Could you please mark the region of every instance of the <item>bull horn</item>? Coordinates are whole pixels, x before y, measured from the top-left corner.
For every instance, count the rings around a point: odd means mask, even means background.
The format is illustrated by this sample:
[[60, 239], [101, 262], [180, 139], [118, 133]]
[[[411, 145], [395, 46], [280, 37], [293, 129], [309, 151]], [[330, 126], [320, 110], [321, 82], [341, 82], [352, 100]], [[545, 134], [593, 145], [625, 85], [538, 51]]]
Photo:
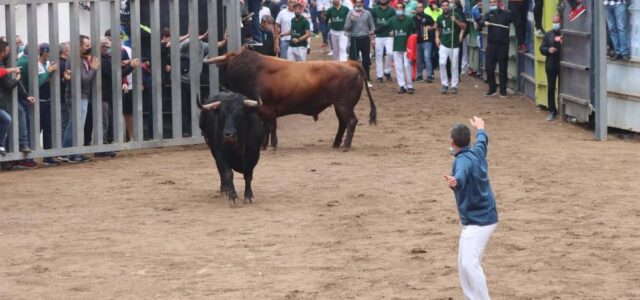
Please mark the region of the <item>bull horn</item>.
[[203, 105], [202, 108], [202, 110], [206, 111], [218, 109], [220, 107], [221, 103], [220, 101], [215, 101], [215, 102]]
[[251, 100], [247, 99], [249, 100], [244, 100], [244, 105], [248, 107], [258, 107], [260, 104], [260, 102], [255, 100]]
[[227, 58], [227, 57], [223, 55], [224, 56], [219, 56], [212, 58], [210, 58], [204, 61], [207, 64], [218, 64], [224, 62]]

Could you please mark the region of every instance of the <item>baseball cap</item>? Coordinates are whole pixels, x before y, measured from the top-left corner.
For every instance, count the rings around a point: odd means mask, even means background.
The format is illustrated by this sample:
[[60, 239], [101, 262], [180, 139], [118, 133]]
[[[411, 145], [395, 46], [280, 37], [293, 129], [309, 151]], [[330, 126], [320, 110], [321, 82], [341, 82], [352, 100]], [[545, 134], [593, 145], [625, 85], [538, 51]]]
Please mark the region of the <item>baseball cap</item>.
[[48, 53], [50, 52], [50, 48], [48, 43], [41, 43], [38, 45], [38, 49], [39, 53]]

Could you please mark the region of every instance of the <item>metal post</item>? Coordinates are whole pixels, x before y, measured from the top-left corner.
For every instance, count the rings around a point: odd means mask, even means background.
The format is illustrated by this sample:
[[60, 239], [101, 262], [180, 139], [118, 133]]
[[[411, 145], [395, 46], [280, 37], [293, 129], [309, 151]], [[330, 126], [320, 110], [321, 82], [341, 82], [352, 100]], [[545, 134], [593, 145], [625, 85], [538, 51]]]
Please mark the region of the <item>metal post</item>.
[[240, 29], [241, 21], [241, 11], [240, 2], [236, 0], [227, 0], [227, 30], [229, 39], [227, 43], [227, 49], [230, 51], [239, 51], [241, 44], [241, 27]]
[[121, 50], [120, 24], [120, 0], [114, 0], [110, 2], [111, 20], [112, 46], [111, 66], [112, 70], [112, 108], [113, 120], [112, 124], [113, 128], [113, 143], [123, 143], [124, 139], [122, 97]]
[[[15, 67], [17, 58], [16, 51], [16, 42], [15, 44], [16, 28], [15, 1], [11, 0], [9, 5], [5, 5], [5, 14], [6, 18], [5, 22], [6, 26], [6, 37], [11, 50], [7, 67]], [[19, 153], [19, 122], [13, 121], [11, 125], [10, 133], [11, 141], [9, 150], [14, 153]], [[19, 112], [17, 94], [17, 92], [14, 88], [11, 99], [11, 110], [10, 114], [13, 116], [19, 116]], [[15, 117], [12, 119], [17, 120], [17, 118]]]
[[[137, 68], [132, 72], [133, 82], [129, 84], [133, 84], [133, 109], [132, 113], [133, 119], [133, 137], [129, 137], [132, 141], [141, 142], [143, 139], [143, 125], [142, 118], [143, 114], [142, 105], [142, 75], [141, 68]], [[141, 59], [141, 41], [140, 32], [141, 28], [140, 19], [140, 0], [130, 0], [131, 18], [131, 41], [132, 57], [129, 59]]]
[[[50, 77], [51, 95], [51, 130], [52, 148], [57, 149], [62, 147], [61, 135], [62, 131], [61, 100], [64, 95], [62, 95], [61, 86], [61, 79], [60, 75], [65, 71], [60, 69]], [[51, 3], [47, 5], [49, 10], [49, 35], [50, 53], [49, 55], [52, 62], [56, 62], [60, 67], [60, 57], [58, 19], [58, 3]]]
[[[103, 137], [105, 133], [102, 126], [102, 119], [103, 115], [102, 108], [102, 68], [107, 68], [110, 66], [102, 66], [101, 64], [99, 71], [98, 69], [92, 83], [92, 97], [91, 101], [92, 111], [93, 128], [92, 145], [103, 145]], [[91, 20], [91, 38], [94, 46], [92, 48], [92, 57], [101, 59], [101, 44], [100, 21], [100, 10], [99, 12], [100, 2], [91, 2], [91, 8], [90, 12]]]
[[159, 140], [163, 138], [163, 117], [162, 113], [163, 95], [163, 88], [162, 75], [165, 71], [162, 66], [160, 37], [161, 33], [160, 20], [160, 0], [150, 0], [151, 22], [151, 29], [152, 33], [151, 38], [151, 57], [152, 85], [151, 98], [152, 106], [151, 115], [153, 127], [152, 131], [154, 140]]
[[84, 124], [80, 124], [81, 120], [81, 68], [83, 63], [81, 59], [79, 23], [80, 8], [78, 2], [69, 2], [70, 20], [70, 41], [71, 49], [68, 61], [72, 73], [72, 77], [70, 86], [71, 90], [71, 111], [70, 118], [72, 133], [72, 146], [82, 146], [83, 144], [82, 135], [83, 137]]
[[40, 120], [39, 97], [39, 53], [38, 44], [37, 21], [37, 8], [36, 4], [27, 4], [27, 15], [28, 49], [28, 70], [29, 78], [24, 78], [28, 83], [28, 94], [36, 98], [36, 102], [25, 111], [26, 114], [30, 115], [29, 129], [30, 135], [30, 144], [36, 151], [42, 149], [42, 145], [40, 143]]
[[190, 92], [191, 124], [191, 136], [200, 136], [199, 129], [198, 115], [199, 111], [196, 105], [196, 97], [198, 97], [200, 93], [200, 78], [203, 67], [203, 55], [200, 50], [201, 48], [201, 43], [199, 39], [200, 32], [199, 31], [198, 4], [198, 0], [189, 0], [189, 27], [190, 31], [189, 44], [190, 68], [189, 74], [190, 82]]
[[171, 39], [171, 46], [170, 50], [171, 54], [171, 69], [172, 113], [172, 122], [173, 138], [182, 138], [182, 121], [181, 76], [180, 47], [181, 47], [179, 25], [180, 27], [179, 18], [179, 0], [170, 0], [170, 12], [169, 10], [170, 17]]
[[602, 1], [593, 1], [594, 5], [593, 34], [593, 50], [592, 59], [593, 67], [592, 76], [594, 84], [593, 96], [595, 101], [595, 130], [596, 138], [601, 141], [607, 141], [607, 131], [608, 125], [607, 72], [606, 45], [606, 32], [604, 10], [604, 6]]
[[[219, 55], [217, 44], [219, 39], [218, 34], [218, 22], [217, 13], [218, 9], [223, 9], [217, 7], [217, 0], [208, 0], [208, 13], [209, 17], [208, 20], [209, 53], [209, 57], [215, 57]], [[216, 95], [219, 91], [219, 76], [218, 69], [214, 64], [209, 65], [209, 95]]]

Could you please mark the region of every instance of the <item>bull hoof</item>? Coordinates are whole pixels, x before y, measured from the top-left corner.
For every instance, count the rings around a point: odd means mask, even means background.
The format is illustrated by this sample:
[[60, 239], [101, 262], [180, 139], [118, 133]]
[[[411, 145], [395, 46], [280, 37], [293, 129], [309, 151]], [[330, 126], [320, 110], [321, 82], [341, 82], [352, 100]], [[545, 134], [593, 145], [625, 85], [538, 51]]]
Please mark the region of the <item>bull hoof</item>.
[[349, 147], [344, 147], [340, 150], [343, 152], [348, 152], [352, 149]]
[[230, 208], [236, 208], [237, 206], [236, 201], [233, 199], [229, 199], [228, 202]]
[[250, 198], [245, 198], [244, 200], [244, 204], [253, 204], [254, 202], [254, 198], [252, 197], [248, 197]]

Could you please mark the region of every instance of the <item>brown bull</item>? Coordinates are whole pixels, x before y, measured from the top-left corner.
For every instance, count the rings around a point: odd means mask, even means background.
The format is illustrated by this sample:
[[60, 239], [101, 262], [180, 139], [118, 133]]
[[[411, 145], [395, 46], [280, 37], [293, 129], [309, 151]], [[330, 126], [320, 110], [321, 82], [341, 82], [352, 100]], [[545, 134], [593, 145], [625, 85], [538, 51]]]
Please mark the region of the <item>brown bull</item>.
[[[265, 122], [267, 134], [264, 139], [263, 148], [267, 148], [268, 136], [271, 135], [271, 143], [272, 147], [277, 147], [276, 121], [278, 117], [293, 114], [303, 114], [311, 116], [316, 120], [319, 113], [333, 104], [339, 123], [339, 127], [333, 144], [335, 148], [342, 146], [350, 149], [353, 136], [358, 120], [355, 114], [354, 109], [360, 98], [364, 86], [368, 95], [371, 107], [369, 118], [370, 124], [376, 124], [376, 107], [368, 87], [365, 83], [365, 76], [364, 69], [356, 62], [331, 62], [325, 61], [303, 62], [293, 62], [262, 55], [250, 50], [243, 50], [239, 52], [230, 52], [220, 56], [206, 60], [205, 63], [216, 64], [219, 68], [223, 86], [230, 91], [242, 94], [251, 99], [260, 99], [264, 102], [257, 112]], [[346, 128], [347, 134], [343, 145], [342, 140]]]

